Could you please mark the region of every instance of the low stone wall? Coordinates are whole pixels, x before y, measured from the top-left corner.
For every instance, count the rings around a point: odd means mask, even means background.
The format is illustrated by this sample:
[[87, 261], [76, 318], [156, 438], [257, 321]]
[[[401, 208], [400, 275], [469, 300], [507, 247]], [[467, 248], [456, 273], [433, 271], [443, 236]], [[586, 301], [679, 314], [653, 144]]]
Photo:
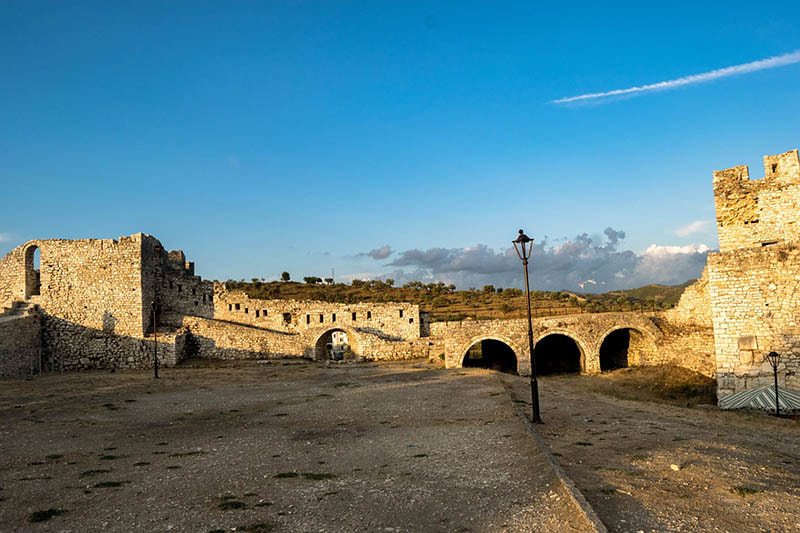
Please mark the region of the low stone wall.
[[653, 319], [656, 324], [663, 334], [657, 345], [657, 349], [644, 364], [649, 365], [655, 365], [670, 364], [684, 367], [711, 377], [716, 376], [716, 370], [714, 348], [714, 327], [683, 322], [679, 323], [673, 322], [663, 315]]
[[[152, 336], [146, 338], [120, 335], [90, 328], [44, 314], [42, 327], [43, 353], [44, 369], [62, 371], [90, 369], [131, 368], [146, 368], [152, 365], [154, 349]], [[160, 363], [166, 366], [177, 364], [180, 358], [175, 349], [176, 332], [158, 332], [158, 352]]]
[[39, 363], [41, 344], [41, 320], [38, 314], [4, 318], [0, 319], [0, 377], [26, 378], [31, 376], [39, 371]]
[[299, 334], [278, 332], [256, 327], [217, 320], [186, 316], [182, 322], [188, 335], [182, 340], [183, 356], [216, 359], [258, 359], [274, 357], [308, 357], [306, 344]]

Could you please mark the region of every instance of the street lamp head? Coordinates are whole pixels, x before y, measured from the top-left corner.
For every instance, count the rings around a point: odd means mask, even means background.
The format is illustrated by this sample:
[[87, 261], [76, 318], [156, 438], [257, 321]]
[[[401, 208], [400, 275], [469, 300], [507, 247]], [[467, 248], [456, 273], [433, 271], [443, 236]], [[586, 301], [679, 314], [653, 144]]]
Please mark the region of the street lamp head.
[[779, 364], [781, 359], [781, 355], [774, 351], [768, 353], [765, 357], [770, 364], [775, 371]]
[[527, 261], [532, 255], [533, 240], [524, 233], [522, 229], [519, 229], [519, 236], [514, 240], [512, 242], [519, 257], [523, 262]]

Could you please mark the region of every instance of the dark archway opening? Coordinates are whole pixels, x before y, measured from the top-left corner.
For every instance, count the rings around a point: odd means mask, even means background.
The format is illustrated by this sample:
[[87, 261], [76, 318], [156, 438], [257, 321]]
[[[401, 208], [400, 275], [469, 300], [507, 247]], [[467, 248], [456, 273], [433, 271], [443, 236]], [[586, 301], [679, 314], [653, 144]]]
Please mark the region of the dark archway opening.
[[463, 367], [469, 367], [486, 368], [503, 372], [512, 373], [516, 374], [518, 372], [516, 355], [512, 348], [505, 343], [501, 341], [493, 339], [487, 339], [477, 342], [472, 345], [464, 356]]
[[41, 289], [40, 260], [41, 253], [37, 246], [30, 246], [25, 253], [25, 297], [26, 299], [32, 296], [40, 295]]
[[629, 360], [628, 358], [631, 338], [630, 329], [625, 328], [613, 331], [603, 341], [600, 348], [599, 355], [601, 371], [608, 371], [629, 367]]
[[317, 341], [315, 347], [315, 358], [319, 360], [340, 360], [354, 358], [356, 355], [351, 346], [348, 334], [344, 331], [339, 329], [336, 329], [325, 332]]
[[575, 341], [571, 338], [565, 335], [557, 334], [551, 334], [541, 339], [536, 345], [534, 349], [537, 375], [543, 375], [565, 373], [581, 373], [581, 350]]

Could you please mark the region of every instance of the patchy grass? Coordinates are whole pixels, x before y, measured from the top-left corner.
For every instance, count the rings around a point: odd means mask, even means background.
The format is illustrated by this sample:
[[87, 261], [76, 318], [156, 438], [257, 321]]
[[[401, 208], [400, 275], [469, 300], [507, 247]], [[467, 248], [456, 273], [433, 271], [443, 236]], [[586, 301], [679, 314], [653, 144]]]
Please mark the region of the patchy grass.
[[170, 454], [169, 453], [169, 457], [182, 457], [200, 455], [204, 454], [206, 452], [199, 450], [193, 450], [195, 451], [183, 452], [178, 452]]
[[238, 500], [226, 500], [219, 503], [217, 507], [221, 510], [224, 511], [242, 509], [246, 508], [246, 503]]
[[274, 475], [273, 478], [280, 479], [295, 478], [299, 476], [299, 474], [295, 472], [283, 472]]
[[67, 512], [61, 509], [51, 508], [49, 509], [36, 511], [30, 514], [28, 518], [29, 522], [42, 522], [47, 521], [54, 517], [62, 514]]
[[101, 474], [110, 473], [112, 469], [91, 469], [93, 470], [88, 470], [81, 473], [79, 477], [84, 477], [93, 476]]
[[332, 479], [336, 477], [334, 474], [326, 473], [303, 473], [302, 476], [304, 479], [311, 480], [319, 480]]
[[120, 487], [124, 484], [130, 481], [103, 481], [105, 482], [100, 482], [93, 485], [94, 488], [111, 488]]
[[761, 490], [750, 487], [741, 485], [730, 488], [730, 492], [738, 495], [743, 497], [761, 492]]
[[114, 455], [106, 454], [108, 455], [103, 455], [99, 457], [99, 459], [104, 460], [115, 460], [119, 458], [118, 456]]
[[142, 466], [150, 465], [152, 463], [144, 461], [140, 461], [133, 464], [133, 466], [137, 467]]
[[578, 441], [574, 443], [574, 445], [581, 446], [590, 446], [594, 445], [590, 442], [582, 441]]
[[716, 380], [685, 368], [669, 365], [647, 367], [632, 367], [590, 376], [583, 376], [575, 383], [578, 388], [620, 399], [657, 402], [683, 406], [693, 406], [701, 404], [716, 405]]

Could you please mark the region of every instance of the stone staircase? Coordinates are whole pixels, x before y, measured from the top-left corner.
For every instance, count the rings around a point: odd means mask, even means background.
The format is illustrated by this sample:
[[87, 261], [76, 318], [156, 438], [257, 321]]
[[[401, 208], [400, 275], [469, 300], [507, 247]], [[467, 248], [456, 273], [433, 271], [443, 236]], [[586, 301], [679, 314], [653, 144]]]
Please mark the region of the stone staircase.
[[35, 300], [36, 297], [33, 297], [29, 300], [15, 300], [12, 302], [10, 307], [3, 307], [0, 313], [0, 318], [4, 318], [20, 316], [25, 316], [37, 313], [39, 310], [39, 305]]

